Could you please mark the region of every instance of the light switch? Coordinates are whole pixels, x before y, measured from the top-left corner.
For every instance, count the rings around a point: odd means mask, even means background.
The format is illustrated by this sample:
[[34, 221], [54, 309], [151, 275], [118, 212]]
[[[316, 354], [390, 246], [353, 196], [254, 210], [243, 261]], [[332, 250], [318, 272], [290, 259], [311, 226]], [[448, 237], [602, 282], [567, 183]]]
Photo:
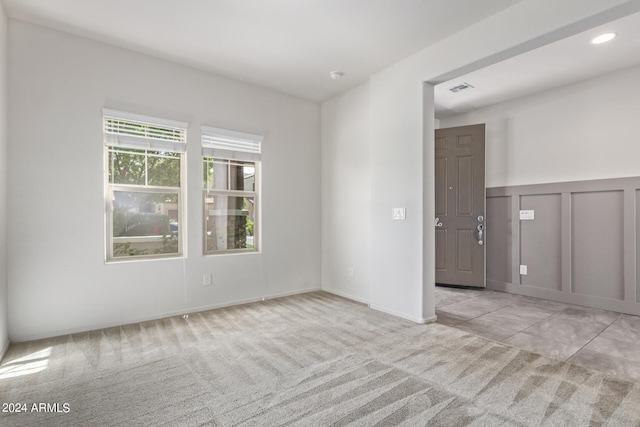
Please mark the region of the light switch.
[[519, 214], [520, 218], [520, 220], [534, 220], [534, 210], [520, 210]]
[[406, 208], [392, 208], [392, 219], [397, 220], [405, 220], [406, 218]]

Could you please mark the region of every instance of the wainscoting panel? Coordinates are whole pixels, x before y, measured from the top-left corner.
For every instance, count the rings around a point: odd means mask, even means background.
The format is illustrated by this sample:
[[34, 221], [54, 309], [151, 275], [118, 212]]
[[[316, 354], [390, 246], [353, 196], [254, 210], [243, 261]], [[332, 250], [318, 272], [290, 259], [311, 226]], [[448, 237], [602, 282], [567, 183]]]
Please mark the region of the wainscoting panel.
[[620, 300], [624, 300], [624, 250], [623, 227], [624, 223], [623, 208], [623, 191], [602, 191], [573, 193], [571, 200], [571, 246], [572, 250], [571, 275], [572, 292], [576, 293]]
[[520, 221], [520, 264], [527, 265], [528, 274], [520, 277], [521, 284], [531, 286], [558, 290], [562, 289], [561, 234], [561, 194], [546, 194], [542, 195], [524, 195], [520, 197], [520, 210], [534, 210], [536, 220], [526, 220]]
[[486, 277], [501, 282], [511, 282], [511, 261], [512, 257], [511, 252], [511, 197], [492, 197], [487, 199], [486, 204], [486, 231], [491, 230], [491, 234], [486, 234], [486, 247], [487, 255], [492, 254], [486, 258]]
[[[487, 287], [491, 289], [632, 314], [640, 315], [640, 254], [637, 247], [640, 237], [640, 177], [488, 188], [486, 208], [487, 274]], [[534, 220], [520, 220], [519, 210], [534, 210]], [[519, 265], [527, 265], [527, 275], [520, 275]]]

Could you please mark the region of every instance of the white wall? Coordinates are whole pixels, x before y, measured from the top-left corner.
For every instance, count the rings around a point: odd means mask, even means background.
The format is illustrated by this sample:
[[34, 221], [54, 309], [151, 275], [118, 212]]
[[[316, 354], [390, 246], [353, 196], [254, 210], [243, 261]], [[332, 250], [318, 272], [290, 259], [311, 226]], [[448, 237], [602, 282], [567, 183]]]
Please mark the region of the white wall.
[[[9, 80], [10, 107], [8, 219], [11, 225], [8, 231], [9, 334], [16, 341], [91, 329], [250, 300], [320, 288], [320, 105], [100, 43], [12, 20], [9, 25]], [[104, 264], [104, 203], [102, 115], [103, 107], [189, 122], [187, 165], [187, 258]], [[262, 254], [202, 256], [201, 166], [198, 129], [204, 124], [265, 135], [262, 175]], [[202, 287], [203, 273], [213, 273], [213, 287]]]
[[[599, 24], [637, 11], [639, 2], [620, 0], [570, 0], [559, 3], [552, 0], [525, 0], [371, 76], [369, 82], [369, 129], [357, 131], [361, 141], [368, 139], [371, 192], [371, 243], [370, 306], [417, 321], [432, 319], [434, 312], [433, 286], [435, 274], [433, 261], [435, 252], [431, 222], [433, 218], [433, 162], [430, 154], [433, 150], [433, 100], [430, 96], [430, 86], [422, 83], [442, 81], [543, 45]], [[326, 115], [323, 119], [323, 129], [341, 129], [345, 126], [343, 118]], [[390, 212], [392, 207], [406, 207], [407, 217], [406, 221], [392, 221]], [[325, 135], [323, 139], [323, 149], [331, 151], [338, 146], [338, 140]], [[330, 101], [330, 109], [356, 95], [349, 93]], [[341, 275], [345, 266], [334, 262]], [[324, 158], [332, 158], [335, 153], [323, 152]], [[326, 229], [323, 236], [330, 235]]]
[[0, 361], [9, 344], [8, 329], [8, 325], [7, 278], [7, 242], [6, 233], [7, 229], [6, 225], [7, 209], [7, 182], [8, 178], [7, 169], [7, 140], [8, 136], [7, 127], [8, 123], [7, 118], [7, 105], [8, 101], [7, 86], [7, 41], [8, 27], [7, 18], [1, 3], [0, 4]]
[[640, 176], [640, 145], [638, 141], [637, 122], [640, 115], [640, 67], [635, 67], [515, 100], [476, 110], [470, 113], [441, 120], [441, 127], [451, 127], [476, 123], [486, 123], [486, 186], [493, 187], [636, 176]]
[[[368, 135], [369, 121], [369, 84], [364, 84], [338, 97], [323, 103], [321, 108], [322, 140], [321, 174], [322, 178], [322, 289], [362, 302], [370, 302], [371, 246], [371, 222], [370, 207], [371, 199], [369, 139]], [[354, 273], [351, 277], [350, 267]]]
[[[371, 105], [371, 165], [372, 201], [371, 205], [372, 225], [372, 258], [371, 307], [417, 321], [422, 321], [423, 241], [423, 83], [414, 75], [414, 70], [395, 65], [371, 77]], [[394, 207], [406, 208], [406, 220], [392, 220], [392, 211]]]

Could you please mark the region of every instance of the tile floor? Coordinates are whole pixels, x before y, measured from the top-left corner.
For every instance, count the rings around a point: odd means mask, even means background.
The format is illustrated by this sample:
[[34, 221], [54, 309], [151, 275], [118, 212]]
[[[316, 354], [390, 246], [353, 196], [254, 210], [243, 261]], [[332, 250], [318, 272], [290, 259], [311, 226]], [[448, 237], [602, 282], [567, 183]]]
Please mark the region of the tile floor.
[[495, 291], [444, 287], [436, 286], [436, 314], [439, 322], [468, 332], [552, 358], [640, 381], [640, 317]]

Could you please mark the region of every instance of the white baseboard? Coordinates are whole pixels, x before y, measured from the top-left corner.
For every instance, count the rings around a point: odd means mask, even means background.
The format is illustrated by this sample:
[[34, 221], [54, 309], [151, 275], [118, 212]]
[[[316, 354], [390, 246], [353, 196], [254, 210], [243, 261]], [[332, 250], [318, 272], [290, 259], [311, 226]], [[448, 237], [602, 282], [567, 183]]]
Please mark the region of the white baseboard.
[[63, 330], [51, 331], [22, 337], [18, 337], [12, 340], [14, 342], [22, 342], [61, 336], [98, 330], [149, 321], [195, 313], [221, 308], [257, 302], [272, 299], [314, 292], [321, 291], [320, 287], [264, 295], [258, 297], [227, 301], [223, 303], [200, 306], [168, 312], [152, 316], [129, 319], [123, 322], [111, 322], [100, 324], [91, 325], [86, 327], [72, 328]]
[[2, 362], [4, 358], [7, 353], [10, 346], [10, 342], [11, 341], [7, 340], [4, 345], [1, 351], [0, 352], [0, 363]]
[[[367, 300], [338, 291], [317, 287], [301, 290], [270, 294], [265, 295], [258, 297], [235, 300], [222, 303], [195, 307], [187, 309], [169, 312], [159, 315], [139, 318], [123, 322], [113, 322], [87, 327], [82, 327], [36, 334], [25, 337], [19, 337], [13, 342], [21, 342], [92, 331], [142, 322], [156, 320], [169, 317], [178, 316], [206, 311], [278, 298], [320, 291], [324, 291], [330, 293], [367, 305], [372, 309], [417, 323], [422, 324], [432, 323], [437, 321], [437, 316], [433, 316], [429, 318], [423, 318], [411, 316], [382, 307], [369, 304]], [[3, 358], [9, 347], [9, 342], [7, 342], [1, 354]]]
[[369, 301], [365, 299], [340, 291], [328, 288], [322, 288], [321, 290], [325, 292], [333, 294], [344, 298], [364, 304], [369, 305]]
[[369, 308], [382, 312], [411, 321], [416, 323], [423, 324], [431, 323], [436, 322], [437, 316], [433, 316], [428, 318], [424, 318], [416, 317], [408, 315], [391, 310], [378, 306], [369, 304]]
[[273, 299], [321, 291], [321, 288], [310, 288], [312, 289], [299, 290], [274, 294], [270, 294], [259, 297], [236, 300], [223, 303], [196, 307], [186, 311], [182, 311], [160, 317], [158, 318], [170, 317], [174, 316], [194, 313], [228, 307], [245, 304], [253, 303]]

